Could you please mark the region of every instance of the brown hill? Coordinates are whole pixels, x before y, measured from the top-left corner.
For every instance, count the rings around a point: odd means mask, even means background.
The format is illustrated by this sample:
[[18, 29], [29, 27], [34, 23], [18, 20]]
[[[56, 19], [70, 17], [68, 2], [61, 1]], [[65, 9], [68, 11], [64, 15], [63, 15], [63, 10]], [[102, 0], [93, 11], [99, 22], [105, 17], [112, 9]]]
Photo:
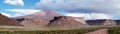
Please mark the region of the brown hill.
[[16, 22], [16, 21], [5, 16], [1, 14], [0, 15], [0, 25], [20, 25], [20, 24]]
[[42, 10], [44, 11], [40, 11], [29, 15], [16, 17], [13, 19], [23, 18], [27, 18], [34, 19], [32, 18], [39, 19], [45, 20], [49, 20], [53, 19], [54, 16], [61, 16], [61, 14], [56, 13], [58, 12], [51, 11], [47, 10], [49, 11], [46, 10]]
[[58, 17], [54, 17], [54, 19], [50, 21], [50, 23], [46, 26], [55, 27], [78, 27], [83, 25], [87, 25], [86, 24], [83, 18], [74, 17], [66, 16], [56, 16]]
[[61, 15], [53, 11], [39, 11], [41, 12], [36, 12], [36, 13], [24, 16], [18, 17], [15, 18], [18, 23], [19, 21], [22, 25], [32, 27], [39, 27], [48, 26], [52, 26], [55, 27], [53, 26], [64, 27], [62, 26], [69, 27], [75, 27], [73, 26], [77, 27], [82, 25], [86, 25], [86, 24], [83, 18], [74, 17], [64, 16]]
[[15, 20], [17, 21], [23, 25], [29, 27], [41, 27], [46, 25], [50, 22], [49, 21], [45, 20], [32, 18], [33, 19], [29, 18], [20, 18]]
[[31, 26], [29, 27], [33, 26], [36, 27], [34, 26], [38, 27], [36, 26], [40, 27], [44, 26], [48, 24], [50, 20], [54, 19], [54, 16], [59, 16], [61, 15], [53, 11], [39, 11], [41, 12], [36, 12], [36, 13], [24, 16], [18, 17], [13, 18], [17, 20], [16, 21], [21, 23], [22, 25], [27, 26]]

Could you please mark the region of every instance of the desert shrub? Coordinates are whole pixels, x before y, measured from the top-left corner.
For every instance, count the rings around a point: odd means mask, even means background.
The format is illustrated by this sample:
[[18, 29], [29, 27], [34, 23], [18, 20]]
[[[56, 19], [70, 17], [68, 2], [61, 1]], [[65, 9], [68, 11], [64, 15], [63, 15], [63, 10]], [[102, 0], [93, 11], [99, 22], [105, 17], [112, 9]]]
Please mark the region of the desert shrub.
[[113, 28], [109, 28], [108, 33], [111, 34], [120, 34], [120, 27], [111, 27]]
[[7, 31], [0, 31], [0, 33], [7, 34], [82, 34], [93, 31], [98, 29], [99, 28], [95, 28], [93, 29], [80, 29], [68, 30], [56, 30], [44, 31], [11, 31], [13, 32]]

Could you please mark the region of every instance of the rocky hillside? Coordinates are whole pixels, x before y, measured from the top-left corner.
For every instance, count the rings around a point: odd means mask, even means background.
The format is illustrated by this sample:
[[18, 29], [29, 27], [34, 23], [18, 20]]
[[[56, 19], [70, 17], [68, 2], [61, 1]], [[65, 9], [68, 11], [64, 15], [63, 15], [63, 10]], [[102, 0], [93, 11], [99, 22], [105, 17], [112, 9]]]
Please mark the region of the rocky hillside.
[[16, 22], [16, 21], [5, 16], [1, 14], [0, 15], [0, 25], [20, 25], [20, 24]]
[[85, 22], [89, 25], [117, 25], [117, 22], [115, 20], [105, 19], [98, 19], [94, 20], [88, 20]]
[[22, 25], [27, 26], [35, 26], [33, 27], [37, 26], [35, 27], [40, 27], [44, 26], [48, 24], [50, 20], [54, 19], [55, 16], [61, 16], [61, 15], [53, 11], [40, 11], [29, 15], [17, 17], [14, 18], [18, 23], [19, 21]]
[[29, 15], [18, 17], [13, 18], [18, 22], [25, 26], [36, 27], [50, 26], [54, 26], [52, 27], [56, 26], [63, 27], [63, 26], [67, 26], [72, 27], [73, 26], [77, 27], [78, 26], [85, 25], [86, 24], [83, 18], [73, 17], [67, 16], [63, 16], [55, 12], [51, 11], [39, 11], [41, 12], [37, 12]]
[[83, 18], [74, 17], [66, 16], [56, 16], [58, 17], [54, 17], [54, 19], [50, 21], [50, 23], [46, 26], [55, 27], [78, 27], [83, 25], [87, 25], [86, 24]]
[[29, 15], [23, 16], [15, 17], [16, 19], [21, 18], [25, 18], [36, 19], [49, 20], [53, 19], [54, 16], [61, 16], [61, 14], [59, 14], [53, 11], [48, 11], [50, 10], [46, 11], [48, 10], [42, 10], [44, 11], [40, 11]]

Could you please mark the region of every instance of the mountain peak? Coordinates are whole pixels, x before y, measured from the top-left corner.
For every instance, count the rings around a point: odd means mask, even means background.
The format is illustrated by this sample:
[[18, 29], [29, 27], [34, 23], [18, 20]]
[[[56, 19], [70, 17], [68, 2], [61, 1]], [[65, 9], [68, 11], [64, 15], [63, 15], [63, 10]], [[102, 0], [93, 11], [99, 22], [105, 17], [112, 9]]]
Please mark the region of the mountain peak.
[[16, 18], [31, 18], [32, 19], [34, 18], [37, 19], [35, 18], [40, 19], [49, 20], [53, 19], [54, 16], [61, 16], [61, 14], [56, 13], [58, 12], [47, 10], [44, 10], [31, 14], [25, 16], [15, 17]]
[[49, 14], [56, 15], [61, 15], [57, 13], [57, 12], [49, 10], [44, 10], [34, 13], [36, 15], [47, 15], [45, 14], [51, 15]]
[[42, 15], [42, 16], [46, 15], [45, 12], [41, 11], [34, 13], [34, 15]]

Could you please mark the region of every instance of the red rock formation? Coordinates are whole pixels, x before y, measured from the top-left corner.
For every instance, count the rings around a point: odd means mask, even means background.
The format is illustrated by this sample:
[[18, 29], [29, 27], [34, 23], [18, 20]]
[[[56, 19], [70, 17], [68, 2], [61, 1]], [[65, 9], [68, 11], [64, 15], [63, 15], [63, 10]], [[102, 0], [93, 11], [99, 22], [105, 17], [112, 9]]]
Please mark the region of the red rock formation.
[[[54, 19], [50, 21], [50, 23], [46, 26], [55, 27], [78, 27], [84, 25], [86, 25], [84, 20], [85, 19], [76, 17], [64, 16], [57, 16], [59, 17], [54, 17]], [[80, 21], [75, 20], [78, 19]]]
[[16, 17], [13, 19], [24, 18], [29, 18], [34, 19], [32, 18], [39, 19], [45, 20], [49, 20], [53, 19], [54, 16], [61, 16], [61, 15], [53, 11], [46, 11], [48, 10], [44, 11], [45, 10], [41, 11], [40, 11], [29, 15]]
[[70, 27], [74, 27], [75, 25], [75, 27], [79, 26], [84, 25], [86, 24], [83, 18], [73, 17], [66, 16], [62, 16], [59, 14], [55, 12], [49, 11], [42, 11], [32, 14], [20, 17], [15, 18], [16, 20], [17, 21], [21, 23], [21, 24], [25, 26], [36, 27], [50, 26], [55, 26], [64, 27], [62, 26]]
[[49, 22], [49, 21], [38, 19], [33, 19], [35, 18], [31, 19], [29, 18], [27, 19], [23, 20], [25, 21], [19, 22], [23, 25], [26, 26], [30, 27], [28, 26], [33, 27], [42, 27], [48, 24]]
[[55, 12], [49, 11], [39, 11], [41, 12], [36, 12], [36, 13], [24, 16], [13, 18], [17, 20], [16, 21], [20, 22], [22, 25], [27, 26], [37, 26], [41, 27], [47, 25], [48, 24], [50, 20], [54, 19], [54, 16], [59, 16], [61, 15]]

